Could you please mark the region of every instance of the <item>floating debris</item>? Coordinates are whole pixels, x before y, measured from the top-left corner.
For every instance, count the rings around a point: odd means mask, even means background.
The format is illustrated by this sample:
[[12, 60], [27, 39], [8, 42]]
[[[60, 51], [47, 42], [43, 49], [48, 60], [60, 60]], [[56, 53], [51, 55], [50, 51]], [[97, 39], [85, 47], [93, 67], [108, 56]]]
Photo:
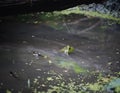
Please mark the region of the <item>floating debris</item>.
[[47, 77], [48, 82], [49, 81], [53, 81], [54, 79], [51, 77]]
[[39, 76], [37, 76], [37, 78], [42, 78]]
[[119, 52], [116, 52], [116, 54], [120, 54]]
[[36, 69], [37, 71], [41, 71], [41, 69]]
[[33, 51], [33, 56], [38, 57], [39, 55], [37, 52]]
[[33, 82], [35, 83], [33, 84], [37, 84], [38, 83], [38, 79], [36, 77]]
[[111, 65], [112, 63], [113, 62], [108, 62], [108, 65]]
[[8, 72], [11, 74], [9, 75], [15, 78], [18, 78], [18, 75], [17, 74], [12, 72], [13, 71]]
[[32, 37], [35, 37], [33, 34]]
[[43, 87], [45, 87], [45, 84], [40, 85]]
[[25, 70], [26, 69], [22, 69], [20, 70], [24, 72]]
[[45, 55], [44, 56], [45, 59], [49, 57]]
[[48, 60], [49, 64], [51, 64], [53, 62], [50, 60]]
[[26, 41], [22, 41], [23, 44], [26, 44], [28, 42]]
[[28, 79], [27, 82], [28, 88], [30, 88], [30, 79]]
[[95, 57], [99, 59], [100, 57], [101, 56], [97, 56]]
[[34, 56], [38, 59], [40, 57], [42, 57], [46, 59], [47, 58], [49, 57], [47, 56], [42, 54], [35, 51], [33, 51], [33, 56]]

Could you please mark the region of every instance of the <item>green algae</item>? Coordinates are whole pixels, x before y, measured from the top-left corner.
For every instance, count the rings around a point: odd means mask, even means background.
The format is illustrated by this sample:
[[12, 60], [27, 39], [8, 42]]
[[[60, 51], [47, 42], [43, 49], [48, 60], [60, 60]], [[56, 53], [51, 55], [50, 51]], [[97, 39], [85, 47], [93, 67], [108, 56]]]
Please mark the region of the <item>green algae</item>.
[[72, 70], [76, 73], [84, 73], [88, 71], [84, 68], [80, 66], [75, 62], [68, 60], [63, 59], [61, 58], [57, 58], [56, 65], [60, 67], [60, 68], [64, 68], [70, 70]]

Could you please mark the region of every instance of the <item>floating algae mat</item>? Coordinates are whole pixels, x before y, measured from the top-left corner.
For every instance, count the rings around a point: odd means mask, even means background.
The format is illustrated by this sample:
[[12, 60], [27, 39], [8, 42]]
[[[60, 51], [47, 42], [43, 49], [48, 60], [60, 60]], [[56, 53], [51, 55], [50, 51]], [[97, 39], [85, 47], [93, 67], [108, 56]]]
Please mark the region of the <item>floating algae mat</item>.
[[82, 73], [88, 71], [86, 69], [80, 66], [78, 66], [80, 65], [75, 62], [70, 60], [64, 59], [59, 57], [59, 58], [56, 59], [56, 63], [55, 64], [60, 67], [63, 68], [67, 69], [68, 70], [72, 70], [76, 73]]

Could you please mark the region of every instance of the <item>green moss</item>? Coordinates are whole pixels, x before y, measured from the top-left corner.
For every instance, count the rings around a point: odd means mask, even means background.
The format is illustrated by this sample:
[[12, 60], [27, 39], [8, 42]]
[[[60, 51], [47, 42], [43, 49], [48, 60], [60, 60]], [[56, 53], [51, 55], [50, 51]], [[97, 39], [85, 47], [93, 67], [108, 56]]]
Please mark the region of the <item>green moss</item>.
[[[69, 15], [74, 13], [75, 14], [81, 14], [89, 16], [98, 17], [102, 18], [107, 19], [113, 20], [119, 23], [120, 23], [120, 18], [114, 17], [112, 15], [108, 14], [103, 14], [98, 12], [84, 11], [79, 9], [79, 7], [75, 7], [73, 8], [64, 10], [60, 12], [57, 12], [57, 13], [65, 15]], [[56, 13], [56, 12], [55, 11], [55, 13]]]
[[117, 18], [107, 14], [103, 14], [96, 12], [84, 11], [80, 11], [80, 14], [89, 15], [89, 16], [98, 17], [102, 18], [107, 19], [113, 20], [119, 23], [120, 23], [120, 18]]

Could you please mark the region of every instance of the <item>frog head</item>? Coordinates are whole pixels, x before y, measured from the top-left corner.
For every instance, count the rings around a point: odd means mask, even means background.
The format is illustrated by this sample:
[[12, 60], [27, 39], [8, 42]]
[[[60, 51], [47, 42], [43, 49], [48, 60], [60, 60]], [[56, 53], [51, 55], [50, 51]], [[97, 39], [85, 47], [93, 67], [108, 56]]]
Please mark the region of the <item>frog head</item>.
[[68, 55], [74, 51], [74, 48], [72, 46], [68, 45], [64, 47], [61, 49], [61, 53], [62, 51], [63, 53]]

